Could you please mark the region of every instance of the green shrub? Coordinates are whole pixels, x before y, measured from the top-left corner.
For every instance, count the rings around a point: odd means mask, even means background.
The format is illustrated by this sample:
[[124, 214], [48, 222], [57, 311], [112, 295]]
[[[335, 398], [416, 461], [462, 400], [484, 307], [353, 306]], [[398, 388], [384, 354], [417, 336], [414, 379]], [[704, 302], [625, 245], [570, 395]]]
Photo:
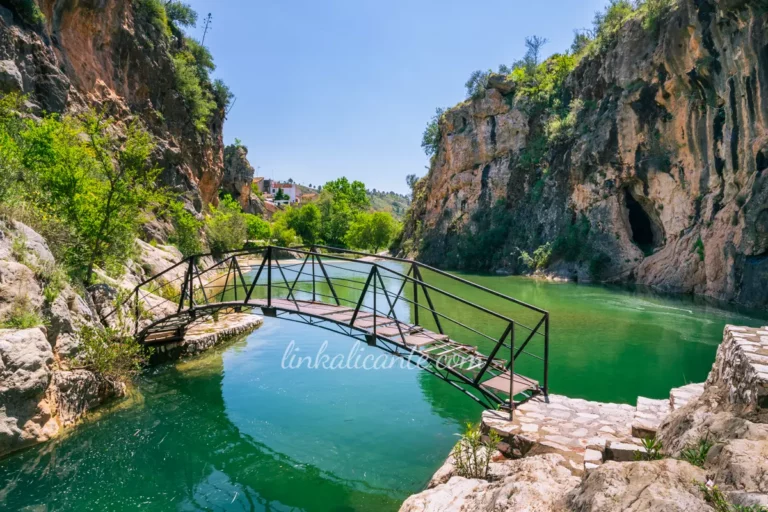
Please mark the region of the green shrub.
[[37, 269], [37, 276], [44, 282], [43, 294], [47, 303], [51, 304], [65, 288], [68, 281], [66, 273], [58, 264], [47, 263]]
[[81, 341], [79, 359], [83, 366], [102, 375], [108, 379], [119, 382], [127, 382], [137, 375], [146, 360], [146, 354], [141, 346], [132, 336], [124, 335], [113, 329], [103, 329], [85, 325], [80, 328], [79, 336]]
[[548, 267], [552, 253], [552, 244], [548, 242], [534, 250], [533, 255], [532, 255], [522, 250], [519, 258], [527, 267], [533, 271], [534, 271]]
[[664, 456], [662, 452], [663, 448], [662, 442], [655, 437], [651, 438], [645, 438], [641, 440], [645, 451], [636, 451], [634, 455], [635, 460], [640, 461], [647, 461], [660, 460], [664, 458]]
[[26, 329], [44, 325], [44, 321], [40, 313], [33, 308], [27, 296], [17, 296], [12, 304], [11, 308], [5, 320], [0, 323], [0, 327], [14, 329]]
[[574, 224], [569, 225], [565, 233], [556, 239], [553, 245], [553, 255], [571, 262], [581, 260], [590, 250], [588, 247], [588, 239], [591, 228], [589, 220], [583, 213]]
[[484, 94], [487, 87], [488, 79], [492, 71], [487, 71], [475, 70], [470, 76], [465, 85], [467, 96], [467, 98], [476, 99], [480, 97]]
[[170, 206], [172, 222], [175, 230], [169, 235], [169, 242], [175, 245], [185, 257], [197, 254], [201, 254], [204, 250], [201, 234], [201, 230], [203, 226], [203, 222], [198, 220], [196, 216], [184, 208], [182, 203], [173, 200]]
[[245, 218], [242, 214], [240, 204], [229, 196], [225, 194], [217, 208], [210, 204], [210, 213], [205, 221], [205, 230], [211, 250], [215, 255], [242, 248], [248, 236], [247, 226]]
[[430, 120], [423, 133], [421, 145], [427, 156], [432, 156], [436, 154], [439, 148], [441, 137], [439, 126], [439, 121], [444, 113], [443, 108], [437, 108], [434, 115]]
[[225, 112], [227, 112], [234, 98], [234, 95], [226, 84], [220, 78], [213, 81], [213, 96], [218, 108]]
[[700, 261], [704, 261], [705, 257], [704, 246], [703, 242], [700, 235], [694, 245], [694, 249], [697, 254], [698, 254], [699, 258]]
[[495, 431], [491, 431], [485, 440], [479, 424], [466, 423], [466, 428], [459, 441], [452, 451], [456, 469], [458, 475], [466, 478], [483, 479], [487, 478], [488, 474], [489, 465], [497, 446], [501, 442], [501, 438]]
[[175, 82], [177, 90], [183, 99], [196, 130], [202, 133], [207, 133], [209, 121], [217, 106], [210, 92], [204, 88], [201, 82], [197, 63], [193, 55], [188, 52], [180, 52], [173, 57]]
[[710, 441], [708, 436], [703, 437], [695, 445], [687, 447], [681, 451], [681, 459], [682, 459], [697, 467], [703, 467], [710, 449], [715, 444], [711, 441]]
[[249, 214], [244, 214], [247, 228], [248, 238], [250, 240], [268, 240], [270, 236], [270, 226], [268, 222], [257, 216]]
[[272, 236], [277, 246], [284, 247], [289, 247], [295, 244], [298, 237], [295, 231], [289, 228], [283, 223], [277, 223], [273, 225], [272, 232]]
[[161, 0], [134, 0], [133, 4], [135, 10], [135, 14], [147, 21], [157, 29], [159, 33], [163, 34], [167, 37], [171, 36], [166, 10]]
[[35, 0], [9, 0], [10, 5], [23, 21], [28, 24], [33, 26], [38, 27], [44, 24], [46, 20], [45, 16], [40, 9]]
[[696, 482], [696, 484], [703, 494], [706, 502], [711, 505], [715, 512], [768, 512], [768, 508], [758, 505], [735, 505], [730, 503], [725, 495], [712, 481], [705, 483]]

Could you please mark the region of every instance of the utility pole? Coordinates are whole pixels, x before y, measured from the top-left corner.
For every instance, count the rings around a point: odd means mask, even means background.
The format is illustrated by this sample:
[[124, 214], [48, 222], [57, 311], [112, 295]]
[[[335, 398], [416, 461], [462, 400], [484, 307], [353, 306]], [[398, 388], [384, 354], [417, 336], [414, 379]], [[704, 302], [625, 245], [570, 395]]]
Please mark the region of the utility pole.
[[204, 33], [202, 38], [201, 45], [204, 45], [205, 38], [208, 31], [211, 25], [212, 19], [212, 13], [208, 13], [206, 17], [204, 28]]

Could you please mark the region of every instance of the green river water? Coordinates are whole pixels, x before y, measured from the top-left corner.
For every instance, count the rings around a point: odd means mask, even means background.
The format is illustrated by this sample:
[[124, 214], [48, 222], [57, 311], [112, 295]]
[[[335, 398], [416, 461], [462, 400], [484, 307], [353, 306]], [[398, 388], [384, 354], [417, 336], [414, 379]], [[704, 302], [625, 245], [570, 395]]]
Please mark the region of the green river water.
[[[421, 489], [447, 455], [466, 421], [477, 421], [482, 408], [469, 398], [427, 373], [394, 365], [390, 370], [282, 368], [286, 346], [293, 340], [303, 354], [314, 354], [326, 340], [328, 355], [347, 354], [355, 347], [364, 354], [380, 352], [335, 333], [290, 321], [267, 318], [262, 329], [193, 359], [152, 368], [142, 376], [132, 397], [112, 406], [55, 441], [26, 450], [0, 461], [0, 510], [59, 511], [145, 510], [394, 511], [408, 495]], [[523, 278], [473, 275], [466, 278], [551, 311], [551, 392], [577, 397], [634, 404], [637, 396], [664, 398], [672, 387], [705, 380], [726, 323], [756, 326], [768, 323], [763, 315], [721, 308], [699, 301], [598, 286], [550, 283]], [[463, 297], [501, 310], [522, 322], [534, 321], [523, 310], [487, 299], [434, 275], [426, 277], [448, 291], [460, 291]], [[435, 308], [447, 307], [472, 326], [496, 328], [470, 310], [435, 297]], [[540, 353], [541, 347], [532, 342], [531, 353]], [[488, 348], [484, 341], [462, 339]], [[400, 319], [410, 312], [400, 305]]]

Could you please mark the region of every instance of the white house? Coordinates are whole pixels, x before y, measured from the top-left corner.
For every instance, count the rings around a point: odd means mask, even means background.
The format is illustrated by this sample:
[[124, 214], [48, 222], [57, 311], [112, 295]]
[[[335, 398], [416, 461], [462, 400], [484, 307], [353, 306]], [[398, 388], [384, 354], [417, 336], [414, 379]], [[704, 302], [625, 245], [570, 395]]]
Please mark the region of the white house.
[[[271, 182], [269, 185], [269, 191], [272, 195], [277, 194], [278, 190], [282, 189], [283, 193], [288, 196], [288, 203], [294, 203], [298, 201], [297, 194], [297, 188], [296, 184], [290, 183]], [[275, 203], [279, 203], [283, 201], [275, 201]]]

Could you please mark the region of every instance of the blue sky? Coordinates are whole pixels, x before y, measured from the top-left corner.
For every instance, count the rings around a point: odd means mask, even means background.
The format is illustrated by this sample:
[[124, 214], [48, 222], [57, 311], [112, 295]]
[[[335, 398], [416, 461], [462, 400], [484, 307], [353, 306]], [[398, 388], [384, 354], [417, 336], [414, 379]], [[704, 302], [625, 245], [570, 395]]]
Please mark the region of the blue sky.
[[214, 76], [223, 79], [238, 98], [225, 124], [225, 143], [240, 138], [249, 149], [249, 159], [260, 175], [316, 185], [341, 176], [363, 181], [369, 188], [406, 192], [405, 175], [425, 175], [428, 161], [420, 146], [422, 131], [437, 107], [449, 107], [465, 99], [464, 84], [471, 71], [511, 63], [524, 55], [524, 38], [534, 34], [548, 38], [545, 54], [566, 50], [572, 41], [574, 29], [588, 27], [595, 11], [601, 9], [606, 0], [487, 0], [483, 2], [444, 0], [292, 0], [187, 0], [199, 12], [200, 22], [187, 32], [200, 40], [205, 15], [211, 11], [214, 21], [205, 41], [218, 64]]

